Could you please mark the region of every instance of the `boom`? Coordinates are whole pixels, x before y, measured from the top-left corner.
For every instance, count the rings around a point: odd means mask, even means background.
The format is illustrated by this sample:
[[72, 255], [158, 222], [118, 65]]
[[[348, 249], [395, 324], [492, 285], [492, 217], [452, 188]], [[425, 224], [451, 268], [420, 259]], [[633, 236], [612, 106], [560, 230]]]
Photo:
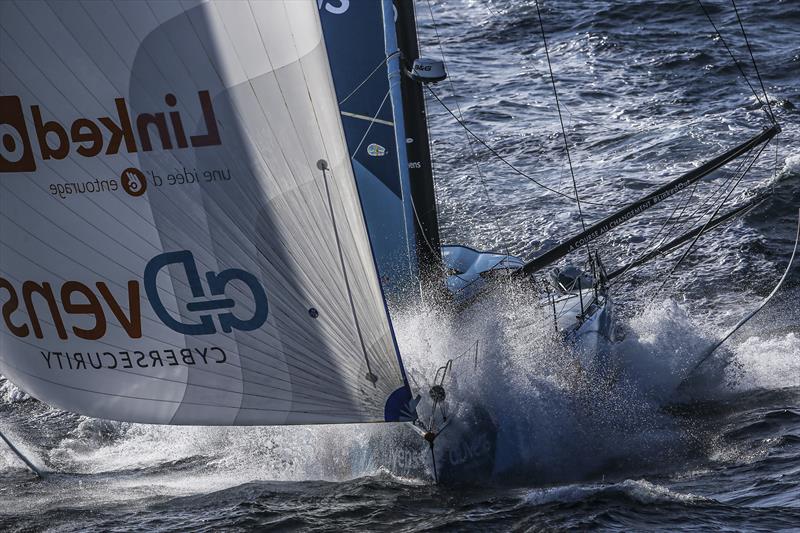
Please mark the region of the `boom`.
[[578, 248], [594, 240], [664, 200], [683, 190], [700, 179], [765, 142], [769, 141], [780, 132], [780, 127], [776, 124], [766, 129], [759, 134], [702, 165], [686, 173], [639, 200], [609, 216], [566, 241], [552, 248], [543, 254], [528, 262], [514, 273], [515, 276], [527, 276], [557, 261]]

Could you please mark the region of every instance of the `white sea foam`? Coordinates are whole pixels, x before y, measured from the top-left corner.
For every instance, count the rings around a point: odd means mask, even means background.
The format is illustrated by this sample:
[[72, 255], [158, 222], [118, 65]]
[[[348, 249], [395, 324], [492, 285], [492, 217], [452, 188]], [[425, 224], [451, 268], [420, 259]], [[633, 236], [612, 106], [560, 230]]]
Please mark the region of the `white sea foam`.
[[800, 173], [800, 153], [796, 154], [792, 154], [787, 156], [784, 162], [782, 169], [778, 172], [779, 179], [784, 179], [797, 174]]
[[[615, 348], [622, 370], [614, 386], [577, 373], [574, 355], [553, 334], [549, 313], [526, 295], [508, 294], [482, 302], [456, 320], [435, 308], [400, 315], [395, 322], [401, 347], [413, 386], [425, 395], [437, 368], [459, 354], [448, 391], [456, 415], [478, 403], [487, 409], [498, 426], [496, 475], [529, 479], [537, 484], [575, 480], [649, 467], [673, 460], [685, 445], [683, 431], [659, 408], [683, 377], [691, 362], [711, 341], [684, 308], [667, 299], [650, 306], [625, 325], [627, 338]], [[108, 478], [96, 490], [156, 484], [160, 494], [185, 494], [215, 490], [256, 480], [342, 480], [388, 472], [407, 480], [430, 480], [429, 455], [418, 436], [405, 426], [368, 425], [270, 428], [219, 428], [153, 426], [113, 423], [85, 418], [51, 451], [48, 460], [58, 470]], [[776, 387], [797, 385], [800, 340], [794, 333], [768, 340], [753, 337], [740, 344], [735, 353], [747, 378], [739, 381], [739, 387]], [[761, 355], [766, 352], [785, 354], [766, 363]], [[479, 340], [477, 363], [472, 349]]]
[[737, 390], [762, 389], [777, 389], [791, 387], [800, 387], [800, 337], [797, 333], [792, 332], [770, 338], [755, 336], [749, 337], [735, 347], [735, 360], [737, 365], [730, 367], [728, 371]]
[[30, 399], [29, 395], [4, 378], [0, 378], [0, 403], [16, 403], [25, 401]]
[[696, 503], [710, 501], [706, 498], [690, 493], [681, 493], [643, 479], [629, 479], [618, 483], [570, 485], [534, 490], [526, 492], [524, 499], [527, 504], [542, 505], [550, 503], [569, 503], [581, 501], [590, 496], [607, 493], [620, 492], [643, 504], [675, 503]]

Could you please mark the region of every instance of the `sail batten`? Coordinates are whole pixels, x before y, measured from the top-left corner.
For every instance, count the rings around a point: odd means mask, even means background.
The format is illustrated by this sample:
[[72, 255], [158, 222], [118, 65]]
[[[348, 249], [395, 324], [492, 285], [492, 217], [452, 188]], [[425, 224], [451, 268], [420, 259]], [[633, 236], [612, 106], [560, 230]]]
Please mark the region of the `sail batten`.
[[[88, 3], [73, 11], [59, 2], [0, 4], [0, 138], [0, 310], [0, 372], [37, 398], [80, 414], [134, 422], [221, 425], [375, 422], [401, 420], [401, 407], [410, 395], [380, 286], [342, 127], [315, 2], [217, 2], [188, 3], [143, 2], [134, 10], [129, 2]], [[328, 161], [327, 177], [315, 164]]]

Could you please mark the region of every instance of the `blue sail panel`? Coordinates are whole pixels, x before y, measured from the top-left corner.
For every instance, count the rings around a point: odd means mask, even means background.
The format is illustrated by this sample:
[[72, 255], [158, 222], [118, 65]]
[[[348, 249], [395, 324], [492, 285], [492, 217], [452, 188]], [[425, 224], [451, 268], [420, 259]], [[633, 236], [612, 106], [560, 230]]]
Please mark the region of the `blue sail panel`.
[[[351, 156], [365, 218], [382, 285], [390, 301], [413, 285], [416, 280], [416, 244], [413, 222], [413, 213], [404, 202], [404, 187], [400, 169], [409, 163], [398, 159], [397, 137], [387, 72], [382, 9], [381, 3], [376, 1], [332, 0], [318, 0], [321, 21], [347, 145]], [[404, 135], [400, 134], [400, 142], [405, 142]]]

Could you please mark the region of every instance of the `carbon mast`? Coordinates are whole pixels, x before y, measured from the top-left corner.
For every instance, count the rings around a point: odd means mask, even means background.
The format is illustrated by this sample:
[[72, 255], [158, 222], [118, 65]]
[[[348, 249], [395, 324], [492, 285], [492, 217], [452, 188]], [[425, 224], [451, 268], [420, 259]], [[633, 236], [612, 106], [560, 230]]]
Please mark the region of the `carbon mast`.
[[[419, 58], [419, 49], [414, 4], [413, 0], [395, 0], [397, 40], [403, 71], [401, 87], [410, 188], [411, 199], [413, 203], [420, 277], [422, 281], [437, 281], [440, 274], [442, 260], [440, 246], [439, 227], [426, 113], [425, 101], [421, 84], [411, 78], [408, 74], [415, 59]], [[398, 143], [404, 140], [398, 137]]]

